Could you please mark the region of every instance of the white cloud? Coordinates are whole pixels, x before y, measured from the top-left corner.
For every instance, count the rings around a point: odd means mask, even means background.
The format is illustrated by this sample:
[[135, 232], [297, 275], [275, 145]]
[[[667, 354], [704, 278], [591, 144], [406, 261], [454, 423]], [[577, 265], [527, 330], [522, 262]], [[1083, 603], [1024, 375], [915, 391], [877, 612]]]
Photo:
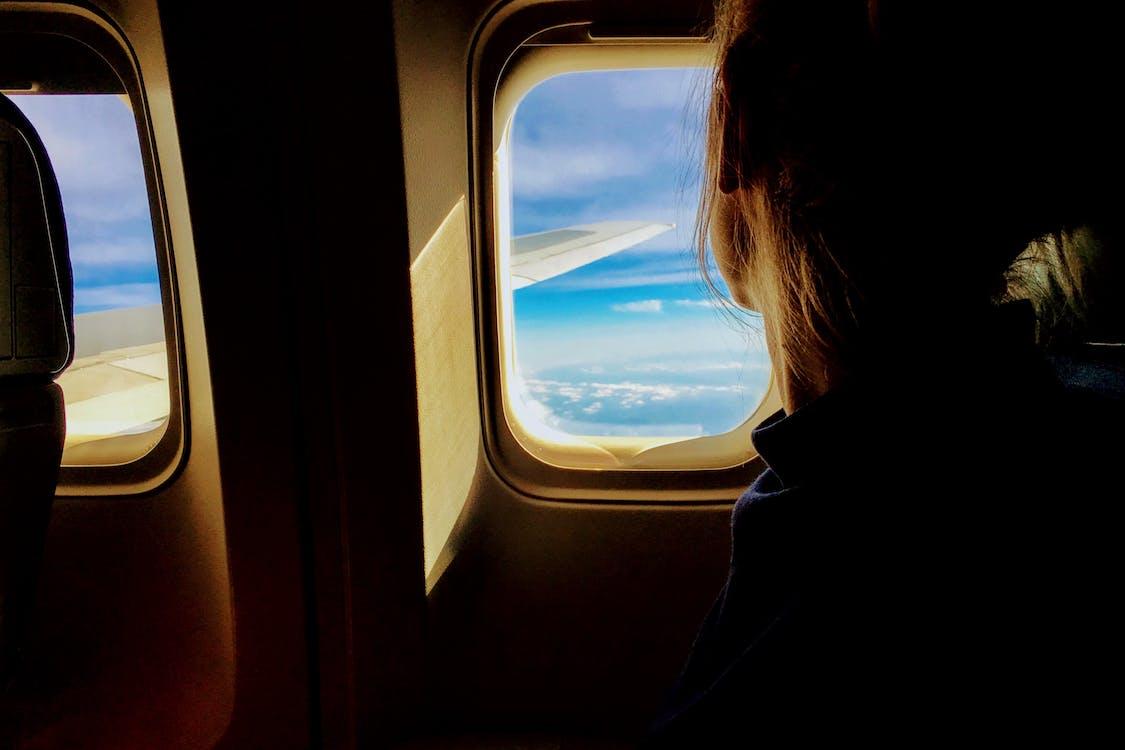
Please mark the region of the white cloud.
[[529, 198], [569, 196], [587, 191], [592, 185], [614, 179], [642, 175], [651, 170], [651, 160], [643, 157], [630, 144], [618, 143], [553, 144], [547, 145], [522, 143], [517, 145], [512, 161], [514, 185], [517, 194]]
[[149, 206], [146, 195], [140, 194], [138, 189], [108, 190], [101, 192], [97, 190], [71, 190], [63, 196], [65, 217], [70, 222], [81, 220], [102, 225], [149, 218]]
[[559, 395], [565, 397], [572, 403], [577, 402], [583, 399], [585, 395], [582, 388], [571, 385], [559, 385], [554, 391]]
[[590, 373], [595, 366], [589, 363], [562, 367], [534, 376], [518, 376], [514, 384], [514, 402], [535, 406], [521, 413], [521, 419], [530, 412], [534, 422], [574, 435], [691, 435], [722, 432], [737, 424], [758, 402], [768, 382], [768, 361], [748, 351], [743, 354], [732, 352], [694, 355], [678, 351], [665, 357], [619, 362], [600, 362], [596, 365], [604, 374]]
[[721, 309], [725, 307], [723, 301], [712, 299], [701, 299], [697, 300], [689, 299], [678, 299], [674, 301], [674, 305], [681, 307], [696, 308], [702, 308]]
[[143, 265], [150, 266], [155, 265], [155, 249], [152, 241], [130, 238], [117, 241], [93, 241], [76, 243], [71, 249], [71, 257], [74, 265], [103, 266]]
[[535, 91], [517, 115], [514, 126], [512, 164], [516, 210], [515, 223], [524, 231], [542, 231], [570, 225], [615, 220], [643, 221], [676, 224], [676, 228], [640, 244], [638, 251], [660, 253], [684, 253], [693, 246], [700, 185], [702, 114], [698, 97], [692, 96], [709, 77], [706, 68], [586, 72], [557, 77]]
[[533, 397], [538, 391], [526, 381], [518, 378], [513, 384], [515, 392], [519, 397], [519, 404], [522, 405], [525, 417], [542, 424], [551, 424], [555, 417], [553, 411], [545, 404]]
[[702, 363], [684, 362], [666, 362], [648, 363], [623, 366], [624, 371], [634, 373], [695, 373], [747, 369], [758, 369], [759, 365], [737, 361], [727, 362], [706, 362]]
[[150, 212], [134, 117], [128, 106], [116, 95], [81, 95], [77, 96], [20, 96], [12, 98], [33, 124], [43, 141], [62, 190], [66, 215], [69, 220], [79, 219], [95, 222], [116, 222], [144, 217]]
[[[608, 299], [598, 317], [578, 325], [567, 314], [543, 321], [529, 321], [516, 329], [516, 358], [522, 371], [529, 377], [536, 373], [551, 378], [550, 370], [561, 367], [587, 368], [597, 364], [612, 372], [625, 365], [688, 360], [704, 362], [765, 358], [765, 344], [756, 318], [747, 314], [746, 320], [731, 320], [727, 316], [707, 315], [708, 321], [699, 321], [700, 315], [674, 314], [668, 309], [661, 315], [621, 314], [610, 311]], [[577, 373], [573, 379], [615, 380], [613, 374], [591, 378], [592, 373]]]
[[616, 312], [629, 313], [661, 313], [663, 310], [663, 301], [658, 299], [652, 299], [611, 305], [611, 309]]
[[47, 149], [53, 166], [60, 182], [81, 189], [106, 189], [134, 184], [142, 172], [134, 118], [128, 106], [116, 95], [55, 97], [17, 96], [12, 99], [31, 121]]
[[107, 309], [131, 307], [160, 303], [161, 299], [159, 285], [155, 283], [131, 283], [78, 289], [75, 293], [75, 306], [79, 309], [103, 308]]
[[626, 381], [618, 383], [588, 382], [568, 382], [540, 379], [527, 379], [523, 383], [529, 393], [535, 396], [550, 395], [562, 395], [571, 403], [581, 401], [587, 398], [605, 399], [617, 398], [623, 406], [629, 404], [635, 405], [646, 400], [665, 400], [708, 393], [740, 393], [745, 389], [741, 384], [719, 385], [695, 384], [649, 384]]
[[681, 111], [686, 115], [697, 108], [693, 106], [693, 95], [696, 89], [696, 79], [701, 73], [691, 72], [672, 78], [667, 75], [657, 76], [632, 73], [627, 77], [616, 77], [611, 82], [611, 91], [616, 105], [622, 109], [635, 110], [667, 109]]
[[[519, 392], [520, 402], [532, 407], [535, 418], [541, 423], [576, 434], [566, 415], [606, 416], [608, 406], [610, 418], [604, 421], [594, 434], [653, 434], [651, 425], [645, 424], [648, 411], [644, 408], [660, 404], [672, 404], [675, 409], [678, 401], [727, 395], [740, 396], [747, 392], [742, 384], [718, 385], [696, 384], [651, 384], [631, 382], [606, 383], [602, 382], [571, 382], [542, 379], [529, 379], [522, 382]], [[627, 411], [638, 416], [623, 417], [619, 411]], [[618, 419], [625, 419], [620, 423], [614, 419], [615, 412]]]

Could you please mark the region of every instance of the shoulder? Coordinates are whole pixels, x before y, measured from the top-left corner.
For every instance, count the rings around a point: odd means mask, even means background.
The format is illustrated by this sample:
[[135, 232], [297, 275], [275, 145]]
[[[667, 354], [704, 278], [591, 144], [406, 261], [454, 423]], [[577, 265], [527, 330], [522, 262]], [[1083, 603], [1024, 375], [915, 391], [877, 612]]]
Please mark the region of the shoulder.
[[760, 515], [774, 512], [779, 504], [783, 504], [786, 490], [777, 474], [767, 466], [755, 479], [747, 489], [740, 495], [733, 508], [734, 518], [754, 514]]
[[774, 550], [783, 537], [796, 532], [799, 527], [813, 522], [814, 501], [817, 496], [812, 487], [787, 487], [773, 470], [767, 466], [735, 503], [732, 513], [732, 541], [736, 558], [743, 553], [753, 553], [758, 557], [764, 552]]

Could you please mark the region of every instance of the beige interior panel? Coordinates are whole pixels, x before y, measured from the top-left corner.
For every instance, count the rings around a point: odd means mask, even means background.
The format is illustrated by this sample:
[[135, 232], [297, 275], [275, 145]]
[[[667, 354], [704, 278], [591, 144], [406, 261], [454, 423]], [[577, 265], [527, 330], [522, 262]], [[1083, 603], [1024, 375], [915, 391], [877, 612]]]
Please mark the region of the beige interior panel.
[[[609, 503], [596, 492], [586, 501], [577, 489], [568, 500], [542, 500], [517, 491], [499, 475], [483, 448], [468, 442], [479, 430], [463, 432], [462, 415], [477, 410], [478, 393], [468, 405], [470, 378], [459, 370], [462, 363], [478, 356], [478, 337], [496, 335], [489, 320], [471, 332], [464, 321], [475, 314], [467, 285], [472, 267], [460, 263], [462, 218], [456, 217], [457, 235], [449, 234], [451, 220], [471, 186], [467, 149], [468, 62], [478, 23], [486, 24], [486, 3], [444, 3], [440, 11], [428, 4], [395, 2], [395, 25], [408, 193], [422, 446], [426, 566], [434, 565], [433, 542], [454, 531], [428, 576], [427, 690], [419, 736], [407, 747], [580, 748], [628, 747], [644, 727], [679, 668], [702, 617], [720, 587], [729, 558], [729, 513], [736, 491], [711, 502], [639, 502], [620, 489]], [[495, 4], [495, 18], [532, 4]], [[591, 8], [591, 3], [543, 3], [543, 7]], [[440, 252], [446, 262], [440, 270], [431, 268]], [[633, 11], [652, 10], [651, 5], [632, 3]], [[676, 4], [659, 4], [669, 13]]]
[[[136, 54], [157, 155], [177, 275], [191, 444], [183, 465], [159, 480], [160, 490], [141, 497], [96, 497], [113, 493], [113, 487], [62, 486], [54, 506], [40, 587], [35, 640], [29, 645], [29, 661], [35, 665], [35, 678], [16, 698], [26, 719], [29, 747], [119, 748], [124, 747], [200, 748], [213, 746], [224, 732], [233, 708], [235, 679], [232, 606], [208, 361], [191, 226], [155, 0], [123, 0], [103, 4], [104, 15], [59, 3], [0, 3], [0, 14], [48, 11], [73, 15], [102, 27], [113, 37], [119, 33]], [[148, 380], [161, 363], [144, 352], [128, 367], [103, 376]], [[81, 364], [66, 377], [85, 378]]]
[[[413, 738], [418, 747], [622, 747], [642, 728], [684, 657], [700, 619], [721, 583], [729, 557], [729, 498], [657, 503], [643, 496], [585, 497], [580, 487], [566, 500], [546, 500], [515, 488], [495, 469], [482, 438], [480, 340], [495, 333], [476, 313], [474, 219], [469, 74], [477, 32], [496, 19], [532, 6], [532, 2], [392, 2], [402, 124], [421, 458], [421, 496], [385, 490], [373, 459], [369, 486], [332, 484], [334, 450], [375, 458], [375, 423], [299, 435], [299, 450], [288, 444], [289, 430], [336, 424], [324, 411], [351, 405], [343, 391], [330, 399], [303, 387], [299, 365], [288, 365], [293, 340], [314, 341], [346, 304], [309, 321], [297, 314], [260, 334], [257, 354], [279, 371], [271, 380], [239, 358], [237, 315], [204, 320], [204, 300], [233, 313], [247, 289], [203, 292], [201, 278], [222, 286], [226, 248], [214, 227], [192, 226], [180, 139], [169, 74], [160, 16], [155, 0], [101, 0], [104, 16], [69, 8], [123, 36], [136, 54], [155, 148], [174, 263], [187, 438], [183, 458], [143, 494], [123, 497], [111, 486], [63, 486], [53, 515], [41, 588], [38, 634], [31, 648], [37, 678], [19, 698], [32, 730], [28, 747], [141, 748], [272, 747], [345, 746], [356, 739], [371, 696], [396, 695], [422, 668], [389, 682], [387, 665], [371, 655], [403, 648], [393, 623], [410, 621], [394, 602], [422, 596], [420, 579], [381, 573], [402, 560], [356, 532], [394, 514], [356, 519], [370, 508], [421, 502], [427, 597], [425, 696], [400, 698], [418, 717]], [[697, 15], [696, 2], [593, 2], [541, 2], [546, 9], [598, 9], [657, 18]], [[97, 375], [144, 387], [166, 367], [156, 351], [117, 361], [113, 371], [71, 373], [76, 382]], [[261, 292], [273, 294], [289, 274], [301, 278], [300, 255], [263, 254]], [[214, 85], [244, 87], [247, 96], [276, 83], [239, 70]], [[355, 252], [407, 252], [400, 244], [373, 242], [367, 225]], [[251, 318], [258, 322], [292, 312], [272, 296]], [[366, 581], [404, 588], [364, 600]], [[384, 578], [346, 569], [340, 560], [359, 561]], [[65, 6], [0, 2], [0, 11]], [[354, 372], [314, 381], [355, 385]], [[248, 286], [253, 282], [245, 260], [234, 275]], [[221, 25], [223, 9], [199, 6]], [[206, 137], [193, 156], [205, 162]], [[343, 369], [343, 357], [324, 357]]]
[[470, 256], [466, 200], [459, 199], [411, 266], [411, 276], [422, 471], [425, 569], [427, 576], [440, 576], [441, 569], [434, 570], [439, 560], [447, 561], [452, 552], [441, 555], [471, 489], [480, 438], [480, 417], [477, 392], [475, 335], [473, 323]]

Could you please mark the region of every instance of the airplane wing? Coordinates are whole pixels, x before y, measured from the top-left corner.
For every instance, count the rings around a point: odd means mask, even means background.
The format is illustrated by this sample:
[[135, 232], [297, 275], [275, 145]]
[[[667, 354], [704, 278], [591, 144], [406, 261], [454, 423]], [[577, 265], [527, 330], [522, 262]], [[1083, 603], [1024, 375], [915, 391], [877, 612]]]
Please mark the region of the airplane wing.
[[159, 427], [169, 414], [169, 396], [167, 356], [164, 341], [108, 351], [78, 359], [57, 379], [66, 394], [67, 448], [109, 437], [147, 432]]
[[64, 391], [67, 428], [64, 460], [81, 446], [126, 436], [140, 436], [154, 431], [164, 423], [170, 412], [167, 353], [164, 341], [163, 311], [159, 303], [141, 306], [94, 312], [79, 313], [75, 316], [76, 356], [69, 368], [58, 377], [57, 381]]
[[[163, 334], [160, 305], [76, 315], [79, 341], [118, 342], [126, 346], [100, 351], [78, 352], [79, 356], [57, 380], [66, 394], [67, 450], [109, 438], [152, 432], [169, 416], [168, 363], [164, 341], [151, 342]], [[626, 249], [672, 229], [676, 225], [635, 221], [606, 221], [514, 237], [511, 262], [512, 286], [517, 289], [549, 279]]]
[[675, 224], [653, 223], [634, 221], [607, 221], [524, 235], [513, 238], [510, 264], [513, 289], [519, 289], [555, 277], [631, 247], [674, 228]]

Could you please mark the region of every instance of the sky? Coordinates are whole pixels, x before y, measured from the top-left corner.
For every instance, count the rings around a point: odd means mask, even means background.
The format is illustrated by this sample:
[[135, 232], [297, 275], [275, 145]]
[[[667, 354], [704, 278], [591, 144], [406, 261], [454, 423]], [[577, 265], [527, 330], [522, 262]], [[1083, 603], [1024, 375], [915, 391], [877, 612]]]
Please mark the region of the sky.
[[[675, 229], [613, 256], [514, 293], [517, 368], [516, 389], [522, 415], [549, 427], [580, 435], [696, 436], [733, 430], [756, 408], [768, 385], [769, 365], [754, 316], [735, 317], [705, 289], [692, 251], [702, 150], [703, 69], [657, 69], [574, 73], [550, 79], [531, 91], [517, 109], [512, 129], [512, 215], [515, 235], [607, 220], [638, 220], [677, 224]], [[12, 96], [44, 140], [60, 183], [74, 269], [76, 314], [161, 302], [150, 213], [134, 117], [124, 98], [113, 95]]]
[[676, 224], [676, 229], [601, 261], [514, 292], [518, 399], [527, 407], [522, 412], [552, 428], [579, 435], [692, 436], [725, 432], [740, 425], [758, 404], [769, 382], [769, 365], [755, 316], [733, 315], [705, 288], [693, 251], [701, 163], [704, 101], [699, 95], [708, 71], [701, 69], [656, 69], [573, 73], [549, 79], [531, 91], [519, 105], [513, 120], [511, 161], [513, 233], [519, 235], [605, 220], [639, 220]]
[[79, 314], [93, 311], [161, 303], [150, 211], [134, 116], [125, 99], [116, 95], [78, 95], [9, 96], [29, 119], [43, 140], [60, 184], [75, 282], [75, 312]]

